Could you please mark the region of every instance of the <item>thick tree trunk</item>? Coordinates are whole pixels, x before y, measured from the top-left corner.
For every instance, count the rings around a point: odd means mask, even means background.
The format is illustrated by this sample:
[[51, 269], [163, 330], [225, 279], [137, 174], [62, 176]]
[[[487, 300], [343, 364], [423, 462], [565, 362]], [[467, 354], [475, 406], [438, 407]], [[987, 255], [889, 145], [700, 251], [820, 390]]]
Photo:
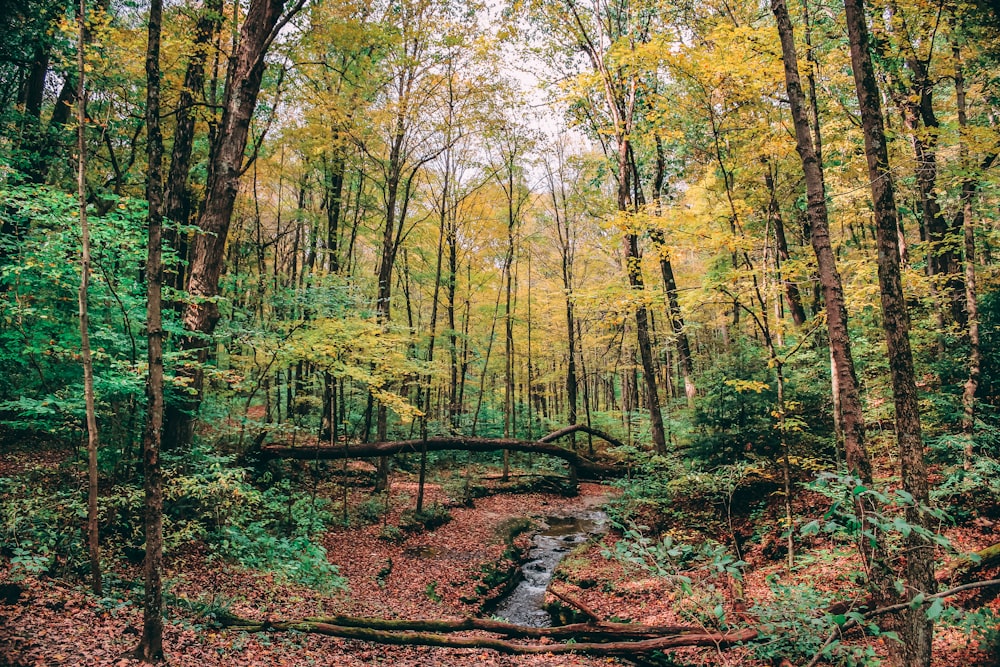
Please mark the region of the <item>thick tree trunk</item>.
[[430, 437], [426, 439], [367, 443], [355, 445], [292, 447], [284, 445], [264, 445], [261, 450], [265, 455], [280, 458], [314, 460], [339, 460], [345, 458], [364, 458], [387, 457], [395, 454], [421, 452], [425, 446], [427, 452], [455, 450], [480, 452], [499, 451], [514, 451], [547, 455], [563, 459], [583, 478], [600, 479], [619, 476], [625, 473], [625, 469], [615, 464], [598, 463], [585, 458], [572, 450], [552, 444], [555, 440], [576, 433], [588, 433], [618, 447], [624, 446], [619, 440], [596, 429], [578, 424], [552, 432], [535, 441], [521, 440], [513, 438], [443, 437]]
[[325, 170], [325, 196], [324, 205], [326, 210], [327, 224], [327, 258], [326, 267], [329, 272], [335, 274], [339, 273], [341, 269], [341, 263], [339, 255], [340, 223], [342, 208], [342, 198], [345, 170], [345, 160], [342, 152], [339, 148], [331, 164]]
[[[171, 159], [164, 197], [163, 217], [176, 225], [188, 223], [191, 207], [188, 184], [195, 133], [196, 116], [194, 106], [204, 87], [206, 63], [210, 45], [219, 29], [222, 18], [222, 0], [207, 0], [201, 10], [196, 24], [190, 59], [187, 66], [183, 86], [179, 93]], [[187, 236], [171, 229], [164, 235], [166, 242], [179, 252], [181, 237]], [[184, 286], [184, 268], [181, 264], [177, 269], [173, 287], [180, 289]]]
[[[753, 629], [735, 630], [728, 632], [712, 632], [697, 626], [652, 626], [602, 622], [584, 623], [548, 628], [521, 626], [488, 619], [468, 618], [457, 620], [386, 620], [375, 618], [337, 616], [309, 618], [297, 620], [257, 622], [243, 619], [231, 619], [227, 627], [249, 632], [288, 631], [307, 632], [387, 644], [433, 646], [463, 649], [488, 649], [512, 655], [551, 654], [573, 653], [600, 656], [636, 657], [659, 651], [688, 646], [705, 646], [722, 647], [753, 640], [759, 634]], [[452, 633], [468, 631], [488, 632], [503, 638], [452, 636]], [[527, 644], [510, 639], [534, 639], [569, 640], [565, 643]]]
[[265, 67], [265, 55], [274, 38], [273, 34], [280, 20], [285, 0], [251, 0], [227, 74], [221, 123], [212, 150], [204, 207], [198, 222], [199, 231], [192, 245], [187, 286], [191, 301], [185, 310], [182, 319], [186, 334], [180, 343], [192, 363], [180, 367], [178, 375], [187, 379], [193, 392], [181, 405], [167, 407], [165, 441], [170, 446], [184, 447], [192, 440], [195, 414], [200, 404], [204, 373], [202, 366], [208, 359], [209, 340], [219, 319], [219, 312], [216, 304], [225, 248], [248, 136], [250, 120], [255, 109]]
[[562, 644], [543, 644], [537, 645], [518, 643], [500, 639], [457, 637], [425, 632], [377, 630], [364, 627], [334, 625], [320, 620], [275, 622], [253, 625], [235, 625], [231, 627], [248, 631], [290, 631], [314, 633], [386, 644], [432, 646], [463, 649], [487, 649], [510, 655], [539, 655], [582, 654], [600, 656], [634, 657], [681, 647], [698, 646], [722, 647], [754, 639], [758, 633], [751, 629], [734, 631], [726, 633], [711, 633], [700, 629], [675, 635], [631, 641], [609, 641], [605, 643], [573, 642]]
[[147, 100], [146, 104], [147, 152], [148, 249], [146, 266], [147, 304], [148, 370], [146, 390], [148, 404], [143, 441], [143, 465], [145, 504], [145, 539], [143, 629], [139, 644], [132, 656], [149, 664], [163, 662], [162, 573], [162, 538], [163, 478], [159, 460], [164, 410], [162, 342], [163, 338], [161, 300], [163, 273], [161, 257], [162, 247], [162, 139], [159, 121], [160, 111], [160, 47], [162, 16], [162, 0], [151, 0], [148, 25], [148, 36], [146, 60]]
[[791, 21], [784, 0], [772, 0], [772, 9], [775, 16], [782, 47], [786, 84], [795, 130], [797, 151], [800, 157], [806, 181], [807, 199], [807, 214], [811, 232], [810, 237], [816, 257], [824, 299], [832, 359], [832, 369], [837, 375], [835, 385], [839, 393], [840, 425], [843, 433], [845, 453], [849, 469], [868, 484], [872, 479], [871, 466], [865, 444], [865, 429], [861, 401], [851, 349], [847, 312], [841, 280], [831, 242], [826, 202], [823, 169], [816, 152], [802, 89]]
[[[863, 0], [845, 0], [852, 66], [861, 115], [870, 183], [875, 212], [878, 250], [878, 271], [883, 319], [894, 397], [902, 486], [913, 498], [913, 504], [906, 508], [906, 520], [913, 525], [929, 527], [929, 521], [920, 507], [928, 505], [929, 495], [913, 362], [909, 339], [910, 322], [901, 281], [896, 204], [884, 130], [880, 98], [869, 48], [869, 39]], [[926, 667], [930, 664], [933, 624], [922, 608], [906, 610], [898, 629], [902, 644], [889, 647], [896, 661], [908, 667]], [[913, 530], [907, 538], [905, 597], [910, 598], [918, 594], [931, 595], [936, 589], [933, 567], [934, 551], [928, 539]]]
[[50, 59], [50, 47], [44, 42], [40, 40], [36, 46], [29, 70], [22, 97], [20, 101], [23, 105], [25, 115], [33, 119], [37, 124], [40, 119], [41, 109]]

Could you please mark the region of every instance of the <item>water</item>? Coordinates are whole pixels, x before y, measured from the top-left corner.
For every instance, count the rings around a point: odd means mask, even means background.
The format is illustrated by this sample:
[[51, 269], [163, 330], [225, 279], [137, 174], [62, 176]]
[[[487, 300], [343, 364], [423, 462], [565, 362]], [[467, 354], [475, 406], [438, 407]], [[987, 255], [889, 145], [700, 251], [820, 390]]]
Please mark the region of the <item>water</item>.
[[522, 566], [522, 579], [516, 588], [500, 601], [493, 614], [512, 623], [534, 627], [548, 627], [553, 623], [550, 615], [543, 608], [545, 594], [555, 569], [562, 558], [578, 545], [584, 542], [592, 536], [601, 534], [606, 531], [607, 516], [601, 511], [592, 511], [576, 515], [560, 517], [548, 517], [545, 521], [547, 528], [534, 536], [527, 560]]

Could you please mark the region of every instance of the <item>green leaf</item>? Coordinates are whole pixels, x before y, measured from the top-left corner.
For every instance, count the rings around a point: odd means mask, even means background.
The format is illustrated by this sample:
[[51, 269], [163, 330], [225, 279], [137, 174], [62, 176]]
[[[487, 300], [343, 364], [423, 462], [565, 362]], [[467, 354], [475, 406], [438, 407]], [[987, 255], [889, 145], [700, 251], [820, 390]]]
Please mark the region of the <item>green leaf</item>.
[[929, 607], [926, 611], [927, 618], [932, 621], [937, 619], [941, 614], [944, 608], [941, 598], [935, 598]]
[[805, 536], [818, 534], [820, 530], [820, 525], [818, 520], [813, 520], [802, 526], [800, 530], [801, 535]]

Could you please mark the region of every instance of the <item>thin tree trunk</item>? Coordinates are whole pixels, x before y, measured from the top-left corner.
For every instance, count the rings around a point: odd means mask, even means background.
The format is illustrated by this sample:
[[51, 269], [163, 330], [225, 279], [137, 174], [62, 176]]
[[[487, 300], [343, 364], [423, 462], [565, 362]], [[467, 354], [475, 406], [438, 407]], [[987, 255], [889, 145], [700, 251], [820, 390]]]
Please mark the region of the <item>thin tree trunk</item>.
[[148, 25], [148, 39], [146, 59], [147, 97], [146, 107], [147, 153], [148, 248], [146, 267], [147, 301], [148, 373], [146, 390], [148, 403], [143, 441], [143, 465], [145, 504], [145, 539], [143, 629], [139, 644], [133, 652], [133, 657], [147, 663], [163, 663], [162, 572], [162, 539], [163, 481], [159, 458], [164, 412], [161, 295], [163, 278], [161, 257], [162, 245], [162, 164], [163, 146], [159, 120], [160, 110], [160, 41], [162, 18], [162, 0], [151, 0]]
[[[443, 262], [443, 254], [449, 208], [448, 201], [451, 170], [450, 150], [444, 153], [445, 167], [440, 202], [439, 235], [437, 248], [435, 277], [432, 298], [427, 355], [428, 367], [433, 363], [436, 337], [436, 331]], [[421, 419], [421, 450], [416, 511], [421, 513], [423, 506], [427, 459], [427, 421], [430, 411], [430, 399], [432, 376], [426, 375], [423, 402], [423, 415]], [[451, 123], [454, 98], [450, 97], [446, 141], [450, 144]], [[452, 78], [449, 76], [448, 83], [449, 96], [453, 93]], [[449, 75], [451, 63], [449, 60]]]
[[[637, 235], [633, 232], [627, 231], [624, 236], [625, 267], [630, 287], [640, 301], [636, 306], [635, 316], [637, 341], [644, 378], [647, 388], [647, 407], [649, 412], [654, 451], [660, 454], [667, 452], [656, 381], [656, 374], [652, 356], [647, 309], [644, 303], [644, 287]], [[630, 166], [628, 160], [629, 144], [627, 139], [621, 138], [618, 160], [618, 210], [625, 214], [629, 209], [629, 196]]]
[[[534, 378], [533, 370], [532, 341], [532, 284], [531, 261], [530, 247], [527, 253], [527, 269], [528, 273], [527, 284], [527, 312], [526, 316], [527, 340], [526, 376], [527, 394], [525, 402], [527, 414], [527, 434], [529, 439], [533, 437], [533, 428], [534, 408], [532, 399], [534, 394], [533, 388]], [[574, 419], [573, 424], [575, 424], [575, 405], [572, 409]], [[575, 450], [575, 436], [571, 445]]]
[[93, 366], [89, 333], [89, 314], [88, 309], [89, 279], [91, 259], [86, 190], [86, 115], [87, 93], [85, 71], [85, 20], [86, 0], [80, 0], [77, 16], [78, 32], [78, 66], [79, 70], [77, 100], [77, 190], [82, 247], [81, 268], [81, 277], [78, 295], [79, 318], [86, 412], [86, 423], [88, 438], [88, 498], [87, 529], [92, 591], [99, 596], [102, 592], [98, 518], [98, 478], [97, 457], [99, 442], [96, 418]]
[[[566, 381], [568, 402], [567, 421], [571, 425], [577, 423], [577, 404], [578, 384], [576, 366], [576, 332], [573, 299], [573, 267], [575, 256], [575, 230], [570, 220], [570, 214], [566, 192], [566, 178], [564, 173], [563, 146], [559, 143], [557, 156], [559, 171], [558, 193], [554, 175], [546, 163], [553, 214], [560, 248], [561, 272], [564, 294], [568, 352]], [[576, 449], [575, 437], [570, 444]]]
[[[507, 249], [504, 265], [505, 295], [505, 379], [504, 402], [504, 438], [512, 437], [512, 429], [514, 398], [513, 357], [514, 351], [512, 302], [513, 264], [515, 252], [515, 229], [517, 222], [515, 211], [514, 172], [514, 153], [509, 156], [510, 161], [507, 165], [507, 188], [506, 192], [508, 200]], [[509, 474], [509, 451], [505, 450], [503, 456], [503, 466], [502, 481], [506, 482]]]
[[455, 217], [451, 216], [448, 221], [447, 237], [448, 253], [447, 313], [449, 336], [450, 380], [449, 409], [450, 426], [453, 430], [458, 428], [461, 411], [461, 403], [459, 398], [458, 373], [459, 369], [458, 356], [458, 336], [456, 328], [456, 297], [458, 264], [457, 255], [457, 232], [455, 228]]
[[[694, 379], [693, 360], [691, 354], [690, 345], [679, 304], [677, 287], [672, 265], [670, 250], [667, 246], [662, 231], [655, 228], [649, 231], [659, 256], [659, 263], [668, 305], [668, 315], [678, 357], [678, 366], [683, 380], [688, 407], [694, 409], [697, 389]], [[656, 169], [653, 187], [655, 213], [658, 217], [662, 213], [661, 192], [665, 181], [665, 160], [661, 141], [658, 135], [655, 139], [656, 157]], [[632, 165], [634, 177], [638, 183], [639, 175], [633, 156]]]
[[[589, 385], [584, 355], [582, 351], [582, 331], [580, 321], [578, 318], [575, 322], [577, 335], [576, 337], [580, 351], [580, 364], [583, 380], [583, 398], [587, 427], [591, 428], [592, 424], [591, 417], [591, 405]], [[594, 455], [593, 439], [588, 431], [588, 451], [590, 455]], [[570, 355], [576, 355], [576, 349], [570, 348]], [[597, 395], [595, 391], [595, 399]]]
[[[971, 470], [974, 451], [976, 397], [981, 371], [981, 356], [975, 263], [975, 231], [973, 218], [972, 201], [976, 187], [970, 177], [963, 181], [962, 200], [962, 223], [964, 246], [965, 302], [969, 344], [968, 373], [962, 396], [963, 414], [961, 425], [964, 438], [964, 470]], [[954, 45], [953, 52], [955, 64], [955, 83], [959, 126], [963, 134], [967, 128], [966, 94], [960, 48]], [[960, 144], [960, 156], [965, 170], [971, 166], [964, 133]]]
[[768, 214], [774, 229], [777, 260], [775, 264], [779, 274], [779, 278], [785, 289], [785, 297], [794, 323], [800, 327], [804, 325], [806, 320], [806, 315], [801, 302], [801, 298], [797, 284], [781, 274], [781, 263], [789, 261], [790, 257], [781, 211], [777, 198], [774, 180], [770, 163], [766, 158], [762, 160], [765, 170], [764, 177], [769, 196], [768, 209]]
[[[876, 222], [878, 253], [878, 269], [884, 330], [886, 335], [896, 415], [896, 430], [901, 466], [902, 487], [915, 501], [906, 508], [906, 521], [912, 525], [930, 527], [928, 518], [920, 507], [928, 505], [929, 495], [913, 362], [909, 339], [910, 321], [901, 282], [899, 247], [897, 240], [897, 212], [879, 95], [869, 48], [869, 39], [863, 0], [845, 0], [846, 14], [852, 65], [864, 133], [866, 154]], [[906, 611], [899, 627], [901, 645], [890, 643], [890, 650], [897, 662], [908, 667], [926, 667], [930, 666], [933, 623], [921, 607]], [[918, 594], [931, 595], [936, 591], [933, 563], [934, 551], [928, 539], [914, 529], [907, 538], [905, 599], [909, 599]]]

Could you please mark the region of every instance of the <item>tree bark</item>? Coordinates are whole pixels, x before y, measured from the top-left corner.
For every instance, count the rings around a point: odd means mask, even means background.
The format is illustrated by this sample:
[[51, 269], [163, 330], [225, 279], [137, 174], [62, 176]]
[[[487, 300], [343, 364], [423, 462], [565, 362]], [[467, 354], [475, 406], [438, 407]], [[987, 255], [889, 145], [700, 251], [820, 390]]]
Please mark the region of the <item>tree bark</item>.
[[187, 354], [189, 362], [178, 369], [178, 375], [188, 381], [192, 393], [180, 405], [167, 407], [164, 440], [170, 446], [183, 447], [192, 441], [195, 414], [200, 404], [204, 377], [203, 364], [207, 361], [210, 338], [219, 319], [219, 312], [215, 300], [218, 293], [224, 253], [248, 136], [250, 120], [255, 109], [265, 67], [265, 55], [273, 40], [281, 19], [285, 0], [251, 0], [227, 74], [221, 123], [217, 131], [210, 162], [204, 209], [198, 220], [199, 231], [192, 245], [187, 287], [191, 300], [181, 317], [186, 332], [180, 346]]
[[92, 591], [97, 595], [102, 594], [98, 516], [98, 478], [97, 457], [99, 442], [96, 414], [93, 367], [89, 333], [89, 315], [88, 304], [91, 257], [86, 189], [86, 115], [87, 93], [85, 71], [85, 22], [86, 0], [80, 0], [77, 13], [78, 41], [78, 66], [79, 70], [77, 96], [77, 190], [82, 249], [81, 266], [81, 277], [78, 294], [79, 318], [86, 412], [86, 427], [88, 439], [88, 496], [87, 529]]
[[162, 162], [163, 150], [160, 126], [160, 49], [162, 18], [162, 0], [150, 0], [146, 61], [147, 97], [146, 103], [147, 153], [148, 246], [146, 267], [147, 303], [148, 371], [146, 390], [148, 406], [142, 447], [145, 502], [145, 539], [143, 629], [139, 644], [133, 652], [133, 657], [147, 663], [163, 663], [162, 574], [162, 533], [163, 481], [159, 458], [163, 420], [162, 292], [163, 274], [161, 257], [162, 249]]
[[[677, 287], [672, 265], [670, 251], [666, 244], [663, 232], [658, 229], [650, 229], [650, 235], [659, 256], [659, 263], [668, 305], [668, 315], [678, 357], [678, 365], [683, 380], [688, 407], [694, 409], [697, 389], [694, 379], [693, 361], [690, 349], [690, 345], [679, 304]], [[665, 179], [665, 160], [661, 141], [659, 135], [655, 138], [656, 158], [656, 168], [653, 187], [653, 196], [656, 216], [662, 214], [661, 195]], [[633, 169], [636, 180], [640, 177], [633, 161]]]
[[598, 463], [585, 458], [572, 450], [551, 443], [558, 439], [579, 432], [588, 433], [618, 447], [625, 446], [618, 439], [600, 431], [578, 423], [553, 432], [535, 441], [521, 440], [513, 438], [447, 437], [430, 437], [426, 439], [365, 443], [354, 445], [292, 447], [284, 445], [266, 445], [261, 448], [263, 454], [277, 458], [301, 459], [338, 460], [345, 458], [369, 458], [389, 456], [395, 454], [420, 452], [425, 445], [428, 452], [453, 450], [483, 452], [507, 450], [548, 455], [564, 459], [581, 477], [597, 479], [620, 476], [626, 469], [615, 464]]
[[[869, 177], [875, 213], [878, 251], [878, 272], [884, 329], [886, 336], [896, 415], [896, 430], [900, 461], [902, 488], [912, 496], [914, 503], [906, 508], [906, 519], [910, 524], [929, 527], [929, 521], [920, 507], [928, 505], [929, 495], [913, 362], [909, 339], [910, 321], [901, 282], [897, 214], [879, 94], [869, 48], [869, 39], [863, 0], [845, 0], [846, 15], [852, 66], [861, 115]], [[906, 610], [899, 626], [901, 645], [891, 644], [890, 649], [896, 662], [909, 667], [926, 667], [930, 665], [933, 624], [921, 608]], [[906, 539], [906, 589], [904, 595], [909, 598], [921, 593], [931, 596], [936, 590], [933, 567], [934, 552], [931, 543], [913, 530]]]
[[[769, 196], [768, 207], [768, 215], [774, 228], [775, 238], [775, 248], [777, 257], [776, 266], [779, 273], [779, 278], [785, 289], [785, 298], [794, 323], [800, 327], [806, 323], [806, 315], [802, 305], [800, 292], [795, 282], [780, 274], [782, 262], [787, 262], [790, 258], [783, 220], [778, 200], [770, 163], [767, 159], [761, 159], [765, 170], [764, 177]], [[782, 25], [779, 21], [779, 31]]]
[[848, 468], [866, 483], [872, 482], [871, 466], [865, 443], [865, 427], [857, 379], [852, 355], [847, 313], [842, 284], [831, 242], [826, 201], [823, 167], [817, 155], [808, 117], [799, 71], [792, 26], [785, 0], [771, 0], [772, 10], [775, 16], [781, 42], [787, 91], [794, 123], [797, 151], [800, 157], [806, 181], [807, 199], [807, 214], [811, 232], [810, 237], [816, 258], [826, 311], [827, 326], [839, 400], [840, 419]]
[[374, 631], [395, 633], [410, 632], [429, 632], [445, 634], [472, 631], [486, 632], [513, 639], [536, 639], [571, 640], [605, 644], [612, 642], [645, 640], [669, 637], [688, 637], [708, 634], [704, 628], [696, 626], [661, 626], [612, 622], [595, 619], [590, 622], [548, 627], [524, 626], [486, 618], [470, 617], [452, 620], [448, 619], [387, 619], [338, 615], [330, 617], [309, 617], [297, 621], [257, 622], [247, 619], [236, 618], [228, 620], [227, 627], [249, 631], [261, 631], [269, 629], [279, 629], [276, 623], [321, 623], [342, 628], [361, 628]]
[[[191, 209], [188, 184], [194, 140], [196, 116], [194, 106], [204, 86], [206, 65], [209, 47], [220, 27], [222, 18], [222, 0], [207, 0], [201, 10], [196, 24], [190, 59], [186, 68], [184, 82], [179, 94], [176, 113], [176, 126], [174, 131], [170, 165], [164, 197], [163, 216], [176, 225], [187, 224]], [[168, 230], [166, 240], [184, 259], [179, 242], [185, 235], [174, 230]], [[184, 265], [178, 265], [174, 285], [178, 289], [184, 288]]]
[[[963, 445], [964, 469], [971, 470], [974, 451], [976, 397], [981, 371], [981, 356], [975, 261], [975, 234], [972, 205], [976, 187], [974, 183], [968, 176], [962, 182], [962, 225], [964, 249], [965, 291], [965, 304], [969, 350], [967, 379], [964, 385], [962, 399], [963, 412], [961, 424], [964, 441]], [[955, 64], [955, 80], [958, 120], [962, 133], [967, 127], [966, 95], [960, 47], [954, 46], [953, 53]], [[964, 135], [960, 141], [960, 157], [965, 170], [971, 167]]]
[[[614, 656], [625, 657], [643, 655], [674, 648], [696, 646], [720, 647], [748, 641], [757, 636], [757, 630], [743, 630], [726, 633], [712, 633], [690, 634], [635, 641], [600, 643], [579, 642], [575, 643], [534, 645], [520, 644], [498, 639], [450, 637], [436, 634], [410, 632], [400, 633], [355, 627], [347, 627], [309, 621], [291, 622], [265, 625], [255, 629], [261, 630], [309, 632], [387, 644], [433, 646], [463, 649], [490, 649], [502, 653], [512, 655], [584, 654], [598, 656]], [[244, 630], [254, 629], [254, 626], [243, 626]]]

